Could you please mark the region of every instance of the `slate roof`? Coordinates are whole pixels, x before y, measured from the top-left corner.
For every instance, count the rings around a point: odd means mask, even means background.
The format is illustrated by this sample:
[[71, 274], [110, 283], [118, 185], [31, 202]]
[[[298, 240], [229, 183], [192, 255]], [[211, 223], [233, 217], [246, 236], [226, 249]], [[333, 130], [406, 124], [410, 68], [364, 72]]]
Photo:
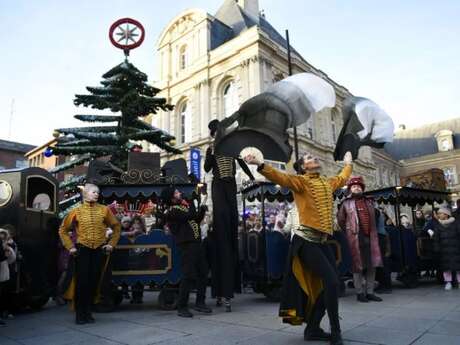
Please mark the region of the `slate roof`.
[[[247, 12], [237, 4], [236, 0], [225, 0], [214, 16], [215, 20], [212, 26], [212, 32], [211, 36], [214, 40], [211, 44], [211, 49], [214, 49], [227, 41], [236, 37], [245, 30], [257, 25], [264, 32], [276, 43], [287, 49], [287, 43], [284, 36], [279, 33], [265, 18], [261, 16], [255, 17]], [[291, 44], [291, 50], [303, 60], [302, 56], [298, 52], [293, 49]], [[226, 29], [221, 28], [223, 23]]]
[[394, 159], [398, 160], [414, 158], [437, 153], [439, 153], [435, 134], [441, 130], [450, 130], [453, 132], [454, 142], [454, 149], [460, 149], [460, 118], [456, 118], [422, 126], [417, 128], [400, 130], [395, 133], [394, 141], [385, 145], [385, 151], [391, 155]]
[[22, 153], [26, 153], [31, 150], [35, 148], [37, 146], [32, 145], [15, 142], [11, 141], [3, 140], [0, 139], [0, 150], [10, 151]]

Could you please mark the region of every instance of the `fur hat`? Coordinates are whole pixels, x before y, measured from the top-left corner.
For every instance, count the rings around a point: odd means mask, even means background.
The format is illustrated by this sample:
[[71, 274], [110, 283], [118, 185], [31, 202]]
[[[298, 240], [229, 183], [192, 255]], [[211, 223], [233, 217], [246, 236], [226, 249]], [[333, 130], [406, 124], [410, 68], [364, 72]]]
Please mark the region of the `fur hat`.
[[213, 136], [215, 136], [214, 135], [218, 129], [220, 122], [219, 120], [215, 119], [208, 123], [208, 128], [210, 131], [210, 135]]
[[170, 186], [163, 188], [162, 192], [161, 190], [160, 198], [163, 202], [167, 204], [171, 204], [171, 200], [173, 199], [176, 188], [173, 186]]
[[365, 184], [363, 179], [362, 176], [353, 176], [348, 180], [347, 185], [348, 189], [351, 189], [351, 186], [356, 185], [360, 185], [363, 191], [365, 190]]
[[452, 215], [451, 210], [449, 208], [445, 207], [440, 207], [438, 211], [438, 213], [443, 213], [449, 216], [450, 218]]

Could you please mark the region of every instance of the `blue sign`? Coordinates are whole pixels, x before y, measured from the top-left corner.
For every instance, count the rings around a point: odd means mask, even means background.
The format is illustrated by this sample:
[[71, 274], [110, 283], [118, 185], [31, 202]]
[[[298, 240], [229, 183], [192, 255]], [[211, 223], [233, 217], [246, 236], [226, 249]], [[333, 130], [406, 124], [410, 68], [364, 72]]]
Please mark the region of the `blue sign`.
[[201, 180], [201, 152], [200, 150], [196, 148], [192, 148], [190, 152], [190, 173], [194, 174], [197, 178], [199, 180]]

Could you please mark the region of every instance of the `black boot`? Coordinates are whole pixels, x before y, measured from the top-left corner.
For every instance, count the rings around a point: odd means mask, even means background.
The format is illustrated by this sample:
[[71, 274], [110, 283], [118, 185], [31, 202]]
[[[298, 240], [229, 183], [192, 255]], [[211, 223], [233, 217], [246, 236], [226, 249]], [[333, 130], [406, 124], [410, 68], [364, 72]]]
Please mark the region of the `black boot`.
[[87, 320], [84, 314], [80, 312], [77, 312], [76, 314], [76, 318], [75, 323], [78, 325], [82, 325], [87, 323]]
[[186, 318], [192, 318], [193, 316], [193, 315], [189, 310], [188, 308], [180, 308], [182, 309], [178, 309], [178, 316]]
[[313, 340], [322, 341], [326, 341], [331, 340], [331, 334], [318, 327], [315, 327], [315, 328], [307, 326], [304, 331], [304, 340], [307, 341], [315, 341]]
[[383, 301], [382, 298], [379, 297], [374, 294], [367, 294], [366, 297], [368, 301], [381, 302]]
[[212, 309], [207, 306], [204, 302], [200, 303], [197, 302], [193, 308], [195, 310], [202, 313], [208, 313], [206, 314], [212, 313]]
[[306, 327], [304, 331], [304, 340], [308, 341], [312, 340], [327, 341], [331, 339], [331, 334], [324, 331], [320, 326], [321, 321], [325, 314], [325, 309], [323, 300], [324, 296], [321, 294], [318, 299], [314, 306]]
[[332, 331], [330, 340], [330, 344], [333, 345], [342, 345], [344, 344], [343, 341], [340, 331]]
[[365, 303], [369, 302], [368, 297], [367, 299], [366, 294], [362, 293], [358, 293], [360, 294], [357, 294], [357, 301]]

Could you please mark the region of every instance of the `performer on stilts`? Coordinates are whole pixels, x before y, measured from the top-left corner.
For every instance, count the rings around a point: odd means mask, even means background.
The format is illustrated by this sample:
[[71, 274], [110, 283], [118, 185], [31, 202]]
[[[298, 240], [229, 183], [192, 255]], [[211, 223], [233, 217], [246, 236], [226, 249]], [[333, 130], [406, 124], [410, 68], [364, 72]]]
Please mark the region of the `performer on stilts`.
[[[332, 224], [333, 192], [340, 187], [344, 186], [352, 171], [352, 158], [351, 153], [347, 152], [344, 157], [345, 167], [338, 176], [328, 178], [320, 175], [321, 166], [317, 158], [309, 154], [303, 156], [297, 163], [297, 167], [302, 167], [301, 175], [292, 175], [283, 173], [273, 168], [251, 154], [245, 156], [245, 161], [249, 164], [257, 165], [259, 172], [272, 182], [291, 189], [299, 214], [300, 225], [298, 229], [293, 229], [294, 234], [289, 251], [288, 267], [284, 277], [280, 313], [284, 322], [296, 325], [307, 323], [304, 333], [304, 340], [329, 340], [331, 345], [343, 345], [342, 341], [338, 310], [338, 293], [339, 281], [334, 256], [326, 241], [333, 231]], [[331, 333], [327, 333], [320, 328], [320, 324], [326, 309], [330, 323]]]
[[196, 302], [193, 309], [202, 313], [211, 313], [212, 309], [205, 304], [207, 276], [208, 270], [205, 254], [201, 240], [201, 233], [200, 224], [204, 217], [207, 208], [204, 203], [197, 209], [193, 202], [189, 202], [183, 199], [181, 192], [173, 186], [168, 186], [163, 189], [161, 193], [161, 198], [166, 207], [162, 216], [163, 216], [174, 238], [179, 250], [181, 261], [181, 268], [182, 276], [179, 289], [179, 294], [177, 306], [178, 310], [178, 316], [188, 318], [193, 317], [188, 306], [190, 290], [192, 290], [194, 283], [197, 291], [196, 296]]
[[[103, 268], [103, 262], [106, 254], [110, 253], [116, 245], [120, 237], [121, 226], [117, 219], [112, 213], [108, 207], [97, 203], [99, 195], [99, 188], [93, 184], [85, 184], [83, 191], [83, 204], [72, 210], [63, 221], [59, 230], [59, 234], [64, 246], [74, 258], [75, 266], [75, 273], [74, 271], [75, 282], [73, 298], [76, 315], [76, 324], [94, 323], [95, 321], [91, 312], [91, 308], [94, 303]], [[68, 232], [76, 228], [76, 243], [75, 246]], [[111, 228], [113, 232], [111, 239], [107, 244], [106, 234], [107, 228]]]
[[[231, 301], [234, 291], [238, 290], [239, 279], [238, 266], [238, 217], [237, 202], [236, 198], [237, 190], [235, 178], [236, 170], [235, 160], [237, 160], [243, 170], [251, 180], [255, 180], [252, 174], [246, 163], [241, 159], [237, 159], [230, 157], [217, 156], [213, 152], [213, 144], [207, 150], [204, 166], [204, 170], [208, 172], [212, 170], [213, 174], [212, 189], [213, 217], [214, 243], [216, 258], [216, 263], [212, 275], [214, 276], [213, 280], [215, 284], [214, 289], [217, 299], [216, 306], [221, 306], [223, 301], [227, 312], [231, 312]], [[220, 122], [217, 120], [212, 120], [208, 125], [211, 137], [215, 137]]]

